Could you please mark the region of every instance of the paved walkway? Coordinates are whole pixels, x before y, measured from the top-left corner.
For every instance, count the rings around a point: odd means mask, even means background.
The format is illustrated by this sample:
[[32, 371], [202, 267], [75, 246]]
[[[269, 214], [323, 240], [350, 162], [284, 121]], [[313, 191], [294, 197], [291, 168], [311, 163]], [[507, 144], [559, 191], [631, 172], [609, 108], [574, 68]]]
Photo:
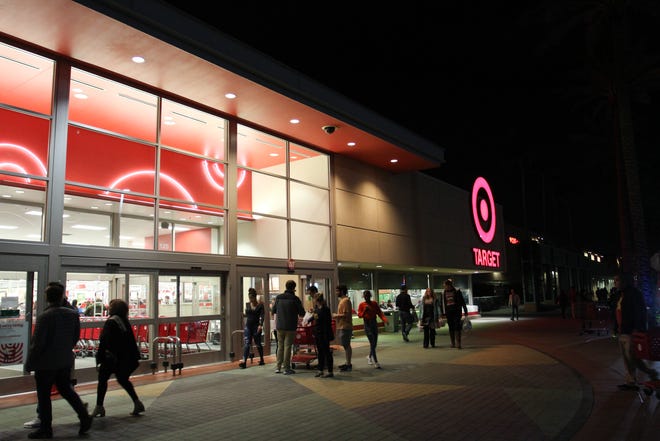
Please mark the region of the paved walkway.
[[[439, 348], [422, 349], [420, 332], [412, 331], [410, 344], [402, 341], [400, 334], [380, 334], [378, 354], [382, 370], [367, 365], [368, 343], [363, 335], [353, 339], [353, 372], [335, 374], [335, 379], [314, 378], [315, 371], [299, 366], [294, 376], [275, 374], [271, 356], [266, 366], [251, 365], [245, 370], [237, 369], [237, 362], [186, 368], [177, 376], [165, 373], [135, 377], [134, 382], [147, 410], [140, 418], [127, 415], [133, 406], [126, 394], [113, 383], [106, 399], [106, 417], [95, 419], [92, 429], [84, 438], [99, 440], [243, 440], [300, 440], [317, 439], [366, 440], [485, 440], [658, 441], [660, 432], [660, 413], [657, 396], [618, 391], [616, 385], [622, 383], [623, 369], [615, 340], [608, 335], [580, 334], [582, 321], [561, 319], [555, 315], [524, 315], [515, 323], [504, 317], [488, 316], [473, 320], [474, 329], [464, 337], [464, 350], [450, 349], [446, 327], [438, 337]], [[24, 439], [29, 431], [21, 425], [35, 415], [35, 404], [22, 398], [20, 406], [11, 397], [0, 401], [0, 441]], [[54, 435], [56, 439], [79, 439], [77, 420], [64, 400], [54, 401]], [[95, 400], [95, 384], [83, 384], [76, 387], [92, 408]], [[335, 364], [343, 364], [344, 352], [335, 351]]]

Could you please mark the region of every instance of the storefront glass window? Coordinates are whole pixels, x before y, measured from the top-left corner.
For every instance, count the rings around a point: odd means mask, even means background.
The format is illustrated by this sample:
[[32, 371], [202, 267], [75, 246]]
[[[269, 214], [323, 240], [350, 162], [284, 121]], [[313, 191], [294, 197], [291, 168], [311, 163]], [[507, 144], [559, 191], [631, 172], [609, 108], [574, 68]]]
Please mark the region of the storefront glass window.
[[69, 109], [69, 119], [71, 123], [84, 125], [126, 137], [151, 143], [156, 143], [157, 127], [157, 116], [158, 100], [156, 96], [128, 86], [81, 70], [73, 68], [71, 72], [71, 81]]
[[287, 213], [286, 196], [286, 180], [282, 178], [244, 169], [238, 169], [239, 180], [245, 174], [245, 178], [239, 181], [240, 185], [238, 188], [238, 209], [256, 213], [286, 217]]
[[323, 188], [329, 188], [329, 159], [328, 155], [322, 153], [296, 144], [291, 143], [289, 156], [290, 160], [290, 177], [295, 180], [305, 182]]
[[[0, 239], [31, 241], [41, 241], [43, 237], [44, 208], [46, 200], [46, 182], [29, 179], [31, 189], [13, 182], [9, 185], [0, 185]], [[5, 182], [5, 175], [0, 174], [0, 182]], [[8, 181], [13, 181], [14, 177], [9, 177]]]
[[72, 182], [99, 186], [111, 190], [127, 191], [155, 195], [155, 179], [156, 149], [152, 146], [139, 143], [72, 126], [69, 126], [66, 167], [66, 178], [68, 182]]
[[239, 215], [237, 237], [238, 245], [238, 255], [245, 256], [277, 258], [287, 258], [287, 246], [288, 240], [287, 227], [287, 223], [285, 219], [273, 218], [265, 216], [255, 216], [250, 219], [242, 219]]
[[286, 142], [282, 139], [267, 134], [242, 125], [238, 125], [237, 148], [237, 165], [265, 172], [282, 176], [286, 176]]
[[[220, 209], [170, 201], [161, 201], [158, 212], [158, 244], [156, 249], [163, 251], [189, 252], [213, 254], [224, 254], [225, 232], [224, 223], [225, 211]], [[154, 239], [149, 239], [151, 244]]]
[[221, 161], [225, 159], [226, 133], [226, 120], [198, 110], [163, 98], [162, 102], [161, 145], [166, 146], [214, 160]]
[[305, 220], [318, 223], [329, 224], [329, 214], [330, 196], [328, 190], [318, 188], [307, 185], [291, 182], [290, 186], [291, 196], [291, 217], [295, 219]]
[[[154, 199], [128, 194], [106, 191], [100, 191], [88, 188], [75, 186], [67, 186], [64, 201], [65, 209], [63, 223], [63, 243], [144, 249], [150, 247], [146, 240], [153, 237]], [[90, 193], [98, 197], [87, 197]]]
[[191, 156], [163, 149], [161, 151], [159, 179], [159, 193], [161, 197], [183, 200], [190, 203], [196, 202], [220, 206], [224, 205], [225, 190], [224, 186], [225, 168], [223, 163], [213, 162], [203, 158]]
[[291, 251], [293, 259], [321, 261], [330, 261], [331, 257], [330, 253], [331, 245], [330, 227], [325, 225], [318, 225], [292, 221], [291, 224]]
[[[36, 112], [45, 115], [51, 115], [54, 65], [52, 60], [0, 43], [0, 83], [0, 103], [14, 107]], [[1, 131], [11, 127], [1, 124]]]

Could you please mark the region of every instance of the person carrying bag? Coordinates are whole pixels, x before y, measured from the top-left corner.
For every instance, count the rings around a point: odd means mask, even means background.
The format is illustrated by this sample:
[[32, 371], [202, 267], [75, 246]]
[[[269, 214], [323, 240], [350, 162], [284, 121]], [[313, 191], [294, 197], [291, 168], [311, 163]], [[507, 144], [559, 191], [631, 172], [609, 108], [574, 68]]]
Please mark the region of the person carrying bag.
[[109, 304], [108, 311], [110, 316], [105, 323], [100, 338], [100, 342], [96, 357], [98, 373], [97, 398], [96, 404], [92, 416], [105, 417], [104, 401], [110, 376], [114, 373], [118, 382], [128, 394], [132, 400], [134, 405], [131, 415], [136, 416], [145, 411], [144, 405], [139, 399], [134, 387], [129, 378], [139, 365], [140, 353], [130, 324], [128, 320], [128, 304], [120, 299], [113, 299]]

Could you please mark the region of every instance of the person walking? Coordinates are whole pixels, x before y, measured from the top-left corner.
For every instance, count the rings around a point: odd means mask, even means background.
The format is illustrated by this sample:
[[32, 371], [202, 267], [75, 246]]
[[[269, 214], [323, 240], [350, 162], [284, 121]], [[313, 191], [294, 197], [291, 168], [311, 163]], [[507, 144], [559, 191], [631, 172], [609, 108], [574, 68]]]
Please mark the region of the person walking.
[[436, 327], [438, 327], [441, 316], [440, 302], [434, 292], [431, 288], [427, 288], [423, 296], [418, 305], [419, 307], [419, 316], [424, 335], [423, 340], [423, 348], [435, 347], [436, 333]]
[[367, 357], [367, 363], [374, 366], [376, 368], [380, 370], [381, 366], [378, 361], [376, 350], [378, 339], [378, 332], [377, 317], [380, 317], [385, 325], [388, 321], [377, 302], [371, 300], [372, 296], [371, 292], [368, 289], [362, 292], [364, 301], [359, 304], [358, 309], [358, 317], [363, 319], [365, 333], [368, 339], [370, 346], [370, 351]]
[[452, 279], [447, 279], [444, 283], [443, 299], [444, 311], [447, 321], [452, 349], [454, 348], [462, 349], [462, 333], [461, 310], [463, 310], [467, 319], [468, 315], [468, 312], [466, 304], [461, 292], [455, 288]]
[[295, 372], [291, 367], [292, 348], [299, 319], [305, 315], [305, 311], [300, 298], [296, 296], [295, 291], [297, 285], [294, 280], [288, 280], [285, 284], [285, 291], [276, 296], [272, 309], [272, 313], [276, 315], [277, 345], [276, 368], [275, 373], [283, 373], [287, 375], [295, 374]]
[[519, 320], [519, 313], [520, 297], [517, 293], [514, 288], [511, 288], [509, 294], [508, 305], [511, 309], [511, 321], [515, 320]]
[[344, 349], [345, 355], [345, 364], [339, 366], [340, 371], [349, 373], [352, 369], [352, 350], [351, 343], [353, 326], [352, 321], [352, 314], [353, 312], [351, 300], [348, 296], [348, 290], [346, 285], [338, 285], [335, 291], [339, 300], [337, 312], [333, 316], [336, 321], [336, 338]]
[[83, 403], [71, 384], [71, 372], [74, 362], [74, 355], [73, 350], [80, 337], [80, 321], [78, 313], [63, 304], [65, 289], [63, 285], [57, 282], [50, 282], [45, 291], [45, 295], [48, 306], [37, 318], [25, 367], [28, 372], [34, 372], [38, 403], [38, 412], [40, 419], [40, 425], [38, 429], [27, 434], [29, 439], [49, 439], [53, 437], [51, 390], [54, 383], [57, 390], [75, 411], [80, 421], [79, 434], [87, 433], [91, 427], [92, 419]]
[[246, 320], [244, 330], [243, 360], [239, 363], [239, 367], [244, 370], [247, 366], [247, 359], [250, 353], [250, 348], [252, 341], [257, 348], [260, 357], [259, 366], [265, 365], [264, 359], [263, 348], [261, 339], [265, 314], [265, 310], [263, 302], [258, 301], [256, 288], [248, 288], [248, 295], [249, 301], [246, 305], [244, 315]]
[[[309, 323], [314, 326], [313, 330], [318, 357], [318, 372], [314, 377], [330, 378], [334, 377], [333, 370], [333, 355], [330, 343], [334, 338], [334, 333], [332, 327], [332, 315], [323, 295], [318, 293], [315, 286], [312, 291], [314, 294], [314, 309]], [[328, 372], [324, 375], [324, 369]]]
[[559, 303], [562, 318], [565, 319], [567, 318], [566, 313], [569, 302], [568, 295], [564, 289], [560, 289], [556, 302], [558, 305]]
[[399, 311], [403, 341], [409, 342], [409, 334], [414, 321], [413, 315], [411, 311], [414, 309], [410, 295], [408, 293], [406, 284], [402, 284], [400, 288], [400, 292], [395, 301], [395, 304]]
[[624, 362], [626, 382], [617, 386], [622, 390], [638, 390], [637, 379], [637, 370], [646, 373], [652, 381], [658, 381], [658, 372], [647, 366], [645, 362], [637, 357], [634, 351], [632, 336], [633, 332], [645, 332], [647, 328], [647, 321], [646, 306], [643, 295], [633, 284], [632, 275], [625, 273], [621, 273], [614, 277], [614, 284], [618, 292], [618, 301], [616, 307], [616, 313], [618, 328], [618, 344]]
[[127, 303], [120, 299], [114, 299], [109, 302], [108, 310], [109, 316], [105, 323], [100, 335], [99, 346], [96, 356], [96, 361], [98, 368], [98, 379], [96, 405], [92, 413], [94, 417], [105, 417], [104, 400], [107, 391], [109, 378], [114, 373], [117, 381], [127, 393], [133, 402], [133, 411], [129, 414], [136, 416], [145, 411], [145, 407], [140, 400], [130, 379], [130, 375], [137, 369], [141, 356], [128, 317], [129, 308]]

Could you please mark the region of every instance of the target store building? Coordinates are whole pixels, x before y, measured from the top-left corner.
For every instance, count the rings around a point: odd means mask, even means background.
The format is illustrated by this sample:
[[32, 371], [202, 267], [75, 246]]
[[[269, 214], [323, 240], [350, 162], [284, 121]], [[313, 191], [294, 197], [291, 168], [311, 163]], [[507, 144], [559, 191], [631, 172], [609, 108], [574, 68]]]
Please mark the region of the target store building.
[[[266, 305], [283, 290], [286, 280], [294, 279], [306, 308], [312, 307], [304, 288], [315, 284], [336, 310], [335, 286], [346, 283], [355, 305], [360, 301], [362, 289], [371, 289], [380, 303], [394, 298], [404, 282], [415, 299], [429, 286], [440, 292], [443, 280], [451, 276], [472, 304], [472, 278], [475, 273], [506, 271], [502, 210], [486, 180], [476, 177], [472, 190], [457, 189], [422, 172], [444, 164], [444, 149], [242, 44], [156, 1], [3, 0], [0, 18], [0, 303], [0, 390], [4, 394], [34, 389], [33, 379], [23, 369], [34, 319], [44, 309], [42, 293], [48, 281], [61, 281], [80, 309], [82, 330], [76, 353], [77, 381], [97, 381], [93, 356], [106, 313], [102, 305], [117, 297], [126, 300], [144, 359], [139, 372], [161, 369], [163, 358], [172, 353], [180, 366], [234, 361], [241, 348], [242, 313], [250, 286], [256, 288]], [[264, 331], [266, 353], [274, 348], [270, 320]]]

